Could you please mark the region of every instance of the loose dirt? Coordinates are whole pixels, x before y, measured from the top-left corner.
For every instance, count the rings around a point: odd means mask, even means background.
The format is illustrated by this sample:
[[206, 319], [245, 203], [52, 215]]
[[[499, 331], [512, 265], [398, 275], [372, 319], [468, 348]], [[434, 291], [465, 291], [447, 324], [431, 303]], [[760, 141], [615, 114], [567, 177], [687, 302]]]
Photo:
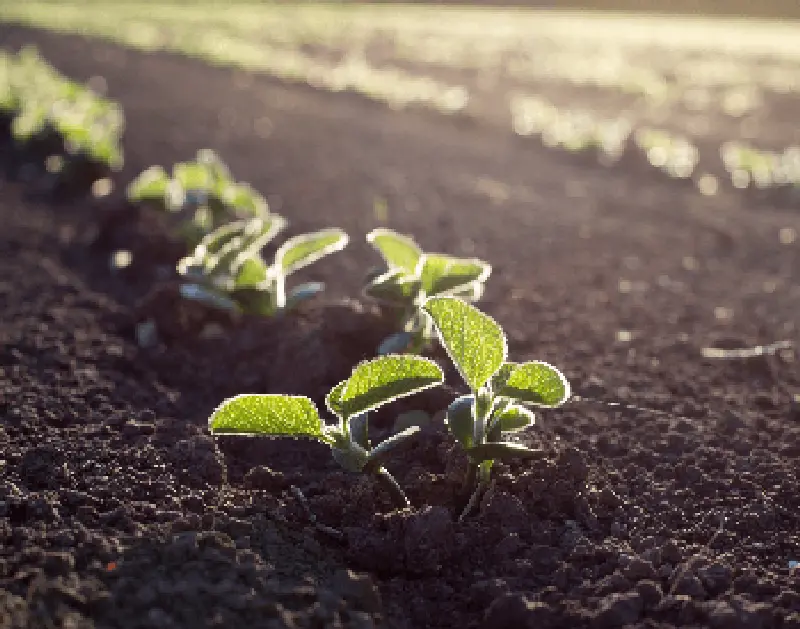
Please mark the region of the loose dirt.
[[[273, 208], [291, 221], [291, 234], [336, 224], [349, 232], [354, 243], [312, 273], [330, 285], [325, 300], [284, 321], [234, 321], [223, 339], [200, 339], [179, 315], [169, 286], [153, 290], [158, 268], [181, 253], [147, 220], [108, 222], [119, 198], [62, 203], [33, 196], [31, 186], [3, 179], [1, 186], [0, 344], [0, 626], [19, 627], [726, 627], [790, 629], [800, 627], [800, 576], [789, 564], [800, 559], [800, 402], [800, 369], [795, 349], [749, 359], [704, 359], [704, 347], [746, 347], [797, 338], [800, 215], [793, 208], [726, 191], [711, 198], [647, 172], [584, 164], [479, 123], [416, 112], [393, 112], [351, 96], [324, 94], [163, 54], [142, 54], [99, 42], [2, 26], [0, 42], [8, 48], [32, 41], [59, 70], [81, 80], [102, 75], [127, 114], [126, 165], [117, 190], [145, 167], [190, 158], [199, 147], [215, 148], [237, 176], [268, 194]], [[547, 454], [534, 464], [501, 466], [476, 515], [460, 524], [453, 517], [454, 496], [465, 462], [438, 421], [389, 465], [416, 508], [397, 513], [372, 481], [340, 472], [321, 446], [303, 441], [223, 440], [216, 449], [204, 426], [208, 413], [227, 395], [249, 391], [304, 393], [317, 400], [360, 359], [369, 356], [386, 329], [375, 312], [352, 301], [365, 271], [377, 261], [362, 238], [384, 218], [373, 209], [376, 197], [387, 200], [389, 227], [414, 235], [425, 249], [484, 257], [495, 265], [483, 306], [508, 332], [512, 359], [545, 359], [563, 368], [580, 398], [543, 416], [540, 428], [523, 436]], [[134, 325], [146, 314], [175, 324], [157, 347], [142, 350], [135, 342]], [[125, 277], [108, 271], [108, 254], [117, 247], [133, 248], [135, 265]], [[315, 528], [292, 486], [301, 490], [318, 522], [343, 533], [337, 539]], [[429, 412], [442, 408], [452, 394], [439, 392], [419, 400]], [[376, 433], [388, 431], [400, 404], [375, 420]]]

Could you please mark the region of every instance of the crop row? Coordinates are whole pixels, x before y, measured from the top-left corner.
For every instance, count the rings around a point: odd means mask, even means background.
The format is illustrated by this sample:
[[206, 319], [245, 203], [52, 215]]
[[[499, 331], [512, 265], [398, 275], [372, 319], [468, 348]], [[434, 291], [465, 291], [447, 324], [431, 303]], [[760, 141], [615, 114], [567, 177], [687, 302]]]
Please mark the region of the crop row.
[[106, 178], [122, 166], [123, 156], [120, 142], [124, 127], [124, 116], [118, 104], [99, 95], [87, 87], [61, 75], [32, 48], [25, 48], [14, 56], [0, 51], [0, 133], [11, 140], [23, 166], [17, 173], [23, 176], [30, 176], [43, 169], [48, 173], [48, 186], [63, 195], [71, 190], [80, 194], [96, 181]]
[[[384, 486], [398, 509], [409, 506], [408, 498], [384, 464], [394, 450], [419, 432], [419, 425], [411, 424], [376, 445], [370, 440], [369, 414], [389, 402], [445, 383], [444, 366], [424, 356], [439, 343], [470, 390], [445, 409], [447, 426], [470, 460], [458, 506], [465, 518], [489, 483], [494, 460], [537, 458], [542, 452], [508, 440], [506, 434], [528, 428], [536, 419], [531, 407], [556, 407], [570, 397], [569, 383], [555, 367], [539, 361], [509, 362], [506, 336], [497, 322], [470, 304], [480, 299], [492, 267], [482, 260], [422, 251], [411, 237], [386, 229], [374, 229], [365, 238], [381, 257], [381, 264], [365, 273], [362, 298], [374, 301], [396, 328], [375, 350], [376, 357], [355, 365], [350, 376], [332, 388], [325, 402], [335, 421], [325, 423], [313, 401], [305, 396], [272, 394], [242, 394], [221, 402], [208, 421], [212, 435], [262, 435], [312, 438], [329, 445], [334, 459], [347, 471], [371, 474]], [[271, 211], [264, 196], [246, 183], [238, 182], [215, 152], [204, 149], [193, 160], [177, 163], [168, 171], [158, 165], [147, 169], [126, 186], [127, 210], [148, 210], [166, 218], [171, 234], [182, 241], [187, 255], [178, 260], [173, 273], [185, 301], [235, 316], [291, 316], [296, 305], [319, 294], [325, 287], [314, 282], [289, 287], [287, 279], [296, 271], [346, 248], [350, 236], [334, 226], [286, 239], [268, 261], [263, 252], [289, 222]], [[82, 195], [121, 163], [122, 113], [116, 104], [59, 75], [30, 48], [13, 57], [2, 57], [3, 112], [15, 150], [41, 171], [57, 156], [65, 166], [54, 173], [67, 186], [78, 173], [83, 177]], [[137, 326], [138, 342], [144, 346], [157, 341], [158, 329], [150, 319]], [[113, 257], [117, 266], [129, 264], [122, 249]], [[104, 168], [75, 170], [72, 162]]]

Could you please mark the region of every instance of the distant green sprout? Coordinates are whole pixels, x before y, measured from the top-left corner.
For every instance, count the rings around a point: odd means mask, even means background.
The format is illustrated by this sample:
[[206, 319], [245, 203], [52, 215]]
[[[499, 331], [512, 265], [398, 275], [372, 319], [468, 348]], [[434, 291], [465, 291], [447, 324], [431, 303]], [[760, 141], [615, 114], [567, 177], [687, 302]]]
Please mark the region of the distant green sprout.
[[288, 275], [328, 255], [344, 248], [348, 242], [348, 235], [336, 227], [289, 238], [277, 250], [273, 263], [269, 266], [259, 253], [286, 225], [286, 220], [276, 214], [267, 217], [232, 222], [217, 229], [202, 239], [191, 255], [179, 261], [177, 271], [186, 280], [180, 287], [181, 295], [185, 298], [202, 302], [213, 307], [234, 312], [272, 316], [290, 310], [303, 300], [313, 297], [324, 289], [324, 285], [315, 281], [302, 284], [287, 292], [286, 281]]
[[226, 400], [214, 411], [209, 420], [209, 429], [213, 435], [247, 435], [303, 437], [319, 440], [330, 447], [334, 458], [344, 469], [353, 472], [372, 474], [381, 482], [398, 508], [409, 507], [409, 500], [394, 478], [382, 465], [390, 452], [410, 438], [419, 428], [414, 426], [397, 433], [373, 447], [369, 441], [367, 413], [389, 402], [440, 384], [445, 380], [441, 368], [432, 361], [421, 357], [409, 355], [388, 355], [360, 363], [354, 368], [350, 377], [333, 387], [326, 398], [326, 406], [338, 419], [336, 425], [325, 425], [315, 405], [308, 397], [277, 394], [242, 394]]
[[469, 395], [460, 396], [448, 407], [446, 419], [450, 431], [465, 451], [470, 460], [464, 489], [473, 494], [461, 518], [470, 511], [478, 497], [489, 481], [494, 460], [537, 457], [541, 453], [522, 445], [503, 440], [503, 434], [521, 430], [535, 423], [535, 415], [528, 407], [552, 408], [562, 404], [570, 397], [570, 385], [558, 369], [544, 362], [536, 361], [521, 363], [507, 362], [507, 341], [503, 330], [493, 319], [462, 300], [454, 297], [435, 297], [427, 300], [422, 307], [430, 317], [440, 341], [471, 391]]
[[378, 349], [379, 354], [402, 352], [416, 353], [428, 348], [436, 337], [430, 320], [421, 309], [422, 304], [428, 297], [445, 295], [456, 296], [469, 301], [476, 301], [483, 295], [485, 283], [491, 272], [491, 266], [482, 260], [471, 258], [460, 258], [440, 253], [424, 253], [412, 238], [381, 227], [367, 234], [367, 240], [383, 258], [385, 266], [369, 274], [363, 293], [397, 314], [401, 331], [391, 335], [384, 340]]
[[266, 218], [270, 213], [266, 199], [249, 185], [235, 181], [228, 168], [214, 152], [208, 149], [198, 151], [196, 160], [174, 164], [171, 177], [161, 166], [153, 166], [145, 170], [128, 186], [127, 197], [130, 202], [151, 205], [163, 211], [177, 214], [183, 221], [180, 227], [182, 237], [191, 245], [195, 245], [207, 234], [232, 221], [253, 218]]

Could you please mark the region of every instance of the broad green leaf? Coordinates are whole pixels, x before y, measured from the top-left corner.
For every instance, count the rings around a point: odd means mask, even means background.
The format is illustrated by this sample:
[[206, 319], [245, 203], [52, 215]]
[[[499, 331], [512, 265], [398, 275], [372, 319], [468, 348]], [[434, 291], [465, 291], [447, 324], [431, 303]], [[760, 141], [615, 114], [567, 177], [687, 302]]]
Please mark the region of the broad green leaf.
[[485, 285], [481, 282], [474, 282], [463, 287], [449, 291], [446, 293], [450, 296], [457, 297], [469, 302], [474, 302], [481, 299], [485, 291]]
[[496, 394], [512, 398], [524, 404], [529, 404], [546, 407], [556, 407], [565, 402], [570, 396], [570, 384], [560, 371], [551, 365], [540, 361], [533, 361], [516, 365], [505, 382], [495, 389]]
[[475, 462], [483, 462], [495, 460], [507, 460], [523, 458], [540, 458], [544, 455], [541, 450], [535, 450], [521, 444], [505, 442], [490, 442], [488, 443], [480, 444], [466, 450], [467, 455]]
[[257, 286], [266, 280], [268, 276], [268, 268], [261, 256], [253, 255], [238, 263], [234, 284], [235, 288], [240, 288], [253, 287]]
[[344, 389], [347, 383], [347, 380], [343, 380], [333, 387], [330, 392], [326, 396], [325, 401], [327, 408], [339, 418], [344, 418], [343, 409], [341, 400]]
[[442, 295], [447, 295], [454, 292], [458, 293], [469, 292], [473, 284], [485, 282], [491, 271], [490, 265], [477, 259], [462, 259], [442, 254], [424, 254], [422, 258], [420, 274], [422, 289], [427, 296]]
[[494, 414], [492, 420], [501, 432], [516, 432], [534, 424], [536, 420], [535, 414], [531, 411], [519, 405], [511, 404]]
[[260, 435], [307, 437], [328, 441], [323, 431], [324, 427], [314, 404], [309, 398], [302, 396], [293, 396], [278, 394], [242, 394], [226, 400], [213, 412], [209, 420], [209, 430], [214, 434]]
[[474, 429], [475, 421], [474, 414], [475, 396], [471, 395], [466, 395], [458, 398], [449, 405], [446, 415], [446, 420], [449, 428], [455, 439], [466, 449], [471, 447], [474, 442]]
[[381, 275], [369, 282], [364, 289], [364, 295], [386, 305], [392, 306], [403, 307], [411, 305], [419, 292], [420, 284], [418, 280], [408, 276], [402, 271], [394, 270]]
[[444, 379], [443, 372], [435, 362], [418, 356], [404, 355], [390, 355], [363, 362], [355, 368], [346, 383], [340, 399], [344, 417], [350, 417], [378, 407], [393, 400], [442, 383]]
[[507, 345], [506, 338], [501, 328], [493, 319], [462, 300], [451, 297], [435, 297], [427, 300], [423, 307], [433, 320], [441, 343], [467, 384], [475, 393], [493, 376], [505, 361], [507, 354]]
[[226, 186], [222, 195], [223, 200], [234, 209], [238, 216], [250, 216], [260, 218], [266, 217], [269, 213], [268, 205], [263, 196], [250, 186], [244, 183], [231, 183]]
[[367, 236], [367, 240], [381, 255], [390, 269], [399, 269], [408, 274], [414, 274], [422, 252], [414, 240], [409, 237], [385, 228], [379, 228], [370, 232]]
[[276, 252], [275, 263], [276, 267], [280, 269], [283, 274], [287, 275], [316, 261], [325, 256], [344, 248], [348, 242], [348, 235], [338, 228], [330, 228], [307, 234], [296, 236], [287, 240]]

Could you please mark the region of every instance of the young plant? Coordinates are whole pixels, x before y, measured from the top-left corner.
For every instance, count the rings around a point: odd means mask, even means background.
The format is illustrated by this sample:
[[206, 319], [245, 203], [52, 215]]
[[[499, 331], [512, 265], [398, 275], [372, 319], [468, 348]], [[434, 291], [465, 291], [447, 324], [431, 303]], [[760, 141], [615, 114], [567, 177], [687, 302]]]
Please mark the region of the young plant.
[[213, 435], [249, 435], [303, 437], [319, 440], [329, 446], [336, 462], [348, 471], [371, 474], [380, 481], [398, 508], [409, 507], [409, 500], [392, 475], [382, 465], [389, 453], [412, 436], [419, 428], [413, 427], [397, 433], [373, 447], [368, 436], [367, 413], [391, 401], [443, 383], [444, 376], [439, 366], [425, 358], [408, 355], [389, 355], [360, 363], [354, 368], [350, 377], [333, 387], [326, 397], [326, 406], [337, 418], [336, 425], [326, 425], [313, 402], [308, 397], [277, 394], [242, 394], [226, 400], [214, 411], [209, 420], [209, 429]]
[[507, 340], [501, 327], [490, 317], [464, 301], [453, 297], [436, 297], [427, 300], [422, 307], [432, 321], [439, 339], [471, 392], [456, 399], [447, 409], [447, 424], [454, 437], [465, 450], [470, 462], [465, 480], [465, 492], [473, 492], [461, 518], [468, 513], [489, 481], [494, 460], [537, 457], [540, 451], [503, 440], [503, 434], [521, 430], [533, 424], [536, 418], [530, 407], [552, 408], [562, 404], [570, 397], [570, 384], [557, 368], [540, 361], [517, 363], [507, 361]]
[[180, 289], [183, 297], [229, 311], [271, 316], [291, 309], [303, 300], [313, 297], [324, 289], [324, 285], [317, 282], [304, 283], [287, 292], [286, 281], [288, 275], [332, 253], [342, 249], [348, 244], [348, 235], [336, 227], [287, 239], [278, 249], [271, 266], [265, 262], [260, 252], [286, 225], [286, 220], [276, 214], [268, 217], [230, 223], [221, 227], [204, 237], [191, 255], [179, 261], [177, 271], [185, 280]]
[[232, 221], [254, 218], [266, 218], [270, 213], [266, 199], [248, 184], [235, 182], [228, 168], [214, 152], [208, 149], [198, 151], [196, 160], [174, 164], [171, 177], [161, 166], [150, 167], [140, 174], [127, 188], [128, 200], [133, 203], [147, 204], [163, 211], [176, 214], [181, 221], [179, 229], [185, 241], [194, 246], [207, 234]]
[[460, 258], [440, 253], [424, 253], [411, 238], [388, 229], [379, 228], [367, 234], [367, 241], [382, 255], [385, 266], [369, 274], [363, 293], [397, 315], [401, 331], [386, 338], [378, 349], [379, 354], [398, 352], [419, 352], [428, 347], [435, 337], [431, 322], [421, 309], [421, 305], [429, 297], [446, 295], [460, 297], [465, 300], [476, 301], [482, 296], [485, 282], [491, 272], [491, 266], [486, 262], [472, 258]]

